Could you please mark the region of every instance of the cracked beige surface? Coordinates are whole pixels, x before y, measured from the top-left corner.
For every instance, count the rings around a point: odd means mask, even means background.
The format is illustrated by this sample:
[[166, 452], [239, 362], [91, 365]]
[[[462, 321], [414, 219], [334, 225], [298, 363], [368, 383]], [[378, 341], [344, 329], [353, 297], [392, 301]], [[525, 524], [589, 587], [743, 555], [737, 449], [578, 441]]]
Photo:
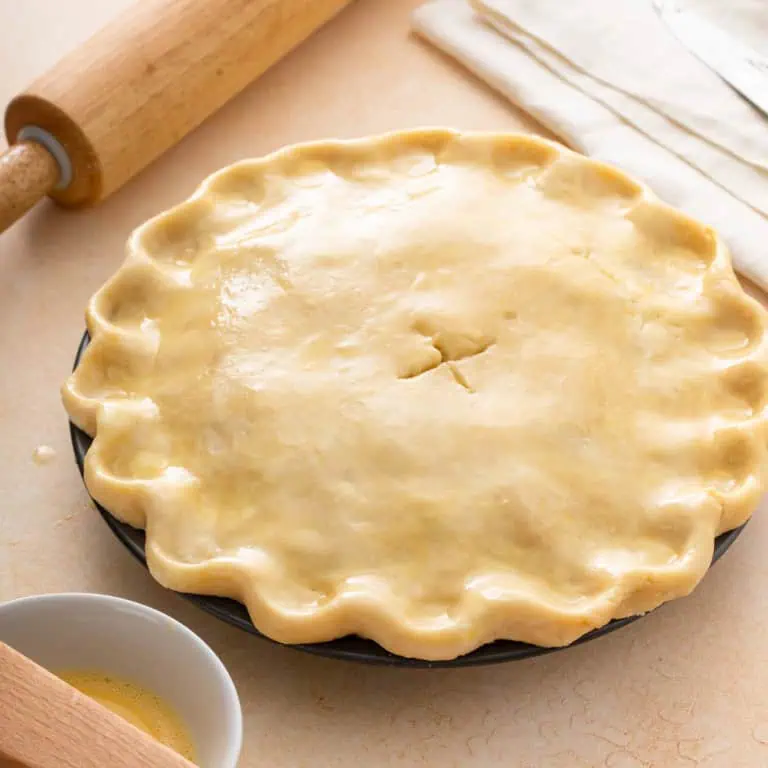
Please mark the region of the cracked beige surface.
[[206, 180], [193, 198], [135, 231], [125, 264], [89, 303], [88, 322], [94, 341], [63, 393], [71, 418], [96, 438], [85, 467], [90, 492], [122, 520], [147, 529], [149, 567], [160, 582], [178, 590], [229, 595], [244, 601], [259, 629], [283, 642], [308, 642], [358, 632], [403, 655], [450, 659], [499, 636], [558, 646], [615, 617], [640, 612], [691, 591], [708, 567], [714, 535], [744, 522], [760, 498], [765, 471], [766, 314], [736, 284], [724, 246], [711, 231], [673, 211], [625, 175], [533, 137], [428, 130], [355, 141], [304, 145], [225, 169]]

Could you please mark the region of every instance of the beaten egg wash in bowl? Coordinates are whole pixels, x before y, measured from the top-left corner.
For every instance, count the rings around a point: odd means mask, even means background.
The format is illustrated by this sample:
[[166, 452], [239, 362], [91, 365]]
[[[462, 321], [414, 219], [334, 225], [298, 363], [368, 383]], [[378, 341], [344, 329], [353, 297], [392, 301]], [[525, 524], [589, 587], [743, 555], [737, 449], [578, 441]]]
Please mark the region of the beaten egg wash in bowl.
[[242, 716], [236, 688], [223, 663], [201, 638], [170, 616], [144, 605], [108, 595], [77, 593], [64, 593], [23, 597], [0, 604], [0, 641], [58, 677], [201, 768], [236, 768], [242, 743]]
[[148, 689], [131, 681], [116, 676], [95, 671], [73, 670], [60, 670], [55, 672], [59, 678], [166, 746], [172, 749], [193, 763], [197, 762], [196, 750], [190, 732], [182, 719], [170, 704]]

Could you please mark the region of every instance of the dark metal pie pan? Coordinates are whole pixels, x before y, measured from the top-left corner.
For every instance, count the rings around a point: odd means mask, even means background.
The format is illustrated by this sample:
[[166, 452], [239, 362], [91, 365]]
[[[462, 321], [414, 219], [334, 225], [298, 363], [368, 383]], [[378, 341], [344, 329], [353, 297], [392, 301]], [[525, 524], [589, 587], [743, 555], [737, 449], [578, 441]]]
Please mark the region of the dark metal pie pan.
[[[373, 641], [355, 636], [348, 636], [333, 641], [287, 646], [312, 654], [338, 659], [380, 665], [429, 668], [475, 666], [518, 660], [554, 652], [563, 648], [548, 648], [520, 642], [501, 640], [483, 646], [465, 655], [449, 661], [428, 661], [403, 657], [390, 653]], [[231, 599], [180, 593], [183, 597], [211, 615], [238, 628], [269, 641], [274, 642], [259, 632], [250, 620], [247, 610], [242, 604]], [[146, 568], [145, 543], [144, 531], [136, 529], [118, 520], [94, 500], [95, 506], [113, 533], [135, 558]], [[82, 476], [85, 457], [92, 441], [89, 436], [70, 423], [71, 438], [77, 464]], [[615, 620], [582, 636], [573, 645], [585, 643], [621, 628], [641, 617], [633, 616]], [[728, 549], [743, 530], [742, 526], [716, 537], [712, 563], [716, 562]], [[84, 333], [74, 362], [76, 367], [89, 341], [89, 335]]]

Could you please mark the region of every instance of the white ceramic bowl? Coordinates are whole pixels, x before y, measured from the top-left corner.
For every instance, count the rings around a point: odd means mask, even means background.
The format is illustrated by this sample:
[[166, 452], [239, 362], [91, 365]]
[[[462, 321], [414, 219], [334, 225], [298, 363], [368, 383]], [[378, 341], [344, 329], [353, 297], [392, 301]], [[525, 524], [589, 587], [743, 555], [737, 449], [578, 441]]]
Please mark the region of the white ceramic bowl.
[[151, 690], [171, 704], [187, 726], [195, 743], [199, 765], [203, 768], [236, 768], [242, 741], [242, 714], [236, 689], [224, 665], [207, 645], [188, 628], [164, 614], [141, 604], [110, 596], [96, 594], [64, 593], [21, 598], [0, 604], [0, 640], [14, 648], [49, 670], [76, 669], [99, 671], [125, 678]]

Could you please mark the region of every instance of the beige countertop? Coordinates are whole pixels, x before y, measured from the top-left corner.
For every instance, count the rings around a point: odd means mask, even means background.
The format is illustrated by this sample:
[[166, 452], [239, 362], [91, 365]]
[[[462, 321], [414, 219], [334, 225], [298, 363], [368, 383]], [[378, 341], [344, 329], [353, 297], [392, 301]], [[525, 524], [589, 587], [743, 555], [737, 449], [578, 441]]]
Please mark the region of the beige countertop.
[[[313, 657], [272, 645], [218, 622], [155, 584], [110, 533], [89, 502], [74, 464], [58, 389], [70, 366], [83, 326], [85, 300], [119, 265], [127, 233], [144, 219], [187, 196], [205, 175], [237, 158], [260, 155], [288, 142], [334, 136], [351, 136], [416, 125], [447, 125], [466, 128], [531, 129], [531, 124], [483, 86], [408, 35], [408, 14], [415, 0], [360, 0], [352, 7], [112, 199], [94, 211], [72, 214], [44, 203], [0, 239], [0, 600], [36, 593], [77, 590], [113, 593], [150, 604], [182, 620], [212, 645], [230, 669], [242, 697], [246, 732], [242, 766], [249, 768], [400, 766], [590, 768], [692, 767], [757, 768], [768, 764], [768, 560], [762, 547], [768, 538], [768, 516], [762, 513], [690, 598], [674, 603], [604, 639], [539, 659], [493, 667], [459, 670], [402, 670], [365, 667]], [[130, 0], [0, 0], [0, 103], [4, 104], [30, 79], [123, 8]], [[56, 452], [50, 463], [36, 464], [32, 454], [38, 445], [50, 445]]]

